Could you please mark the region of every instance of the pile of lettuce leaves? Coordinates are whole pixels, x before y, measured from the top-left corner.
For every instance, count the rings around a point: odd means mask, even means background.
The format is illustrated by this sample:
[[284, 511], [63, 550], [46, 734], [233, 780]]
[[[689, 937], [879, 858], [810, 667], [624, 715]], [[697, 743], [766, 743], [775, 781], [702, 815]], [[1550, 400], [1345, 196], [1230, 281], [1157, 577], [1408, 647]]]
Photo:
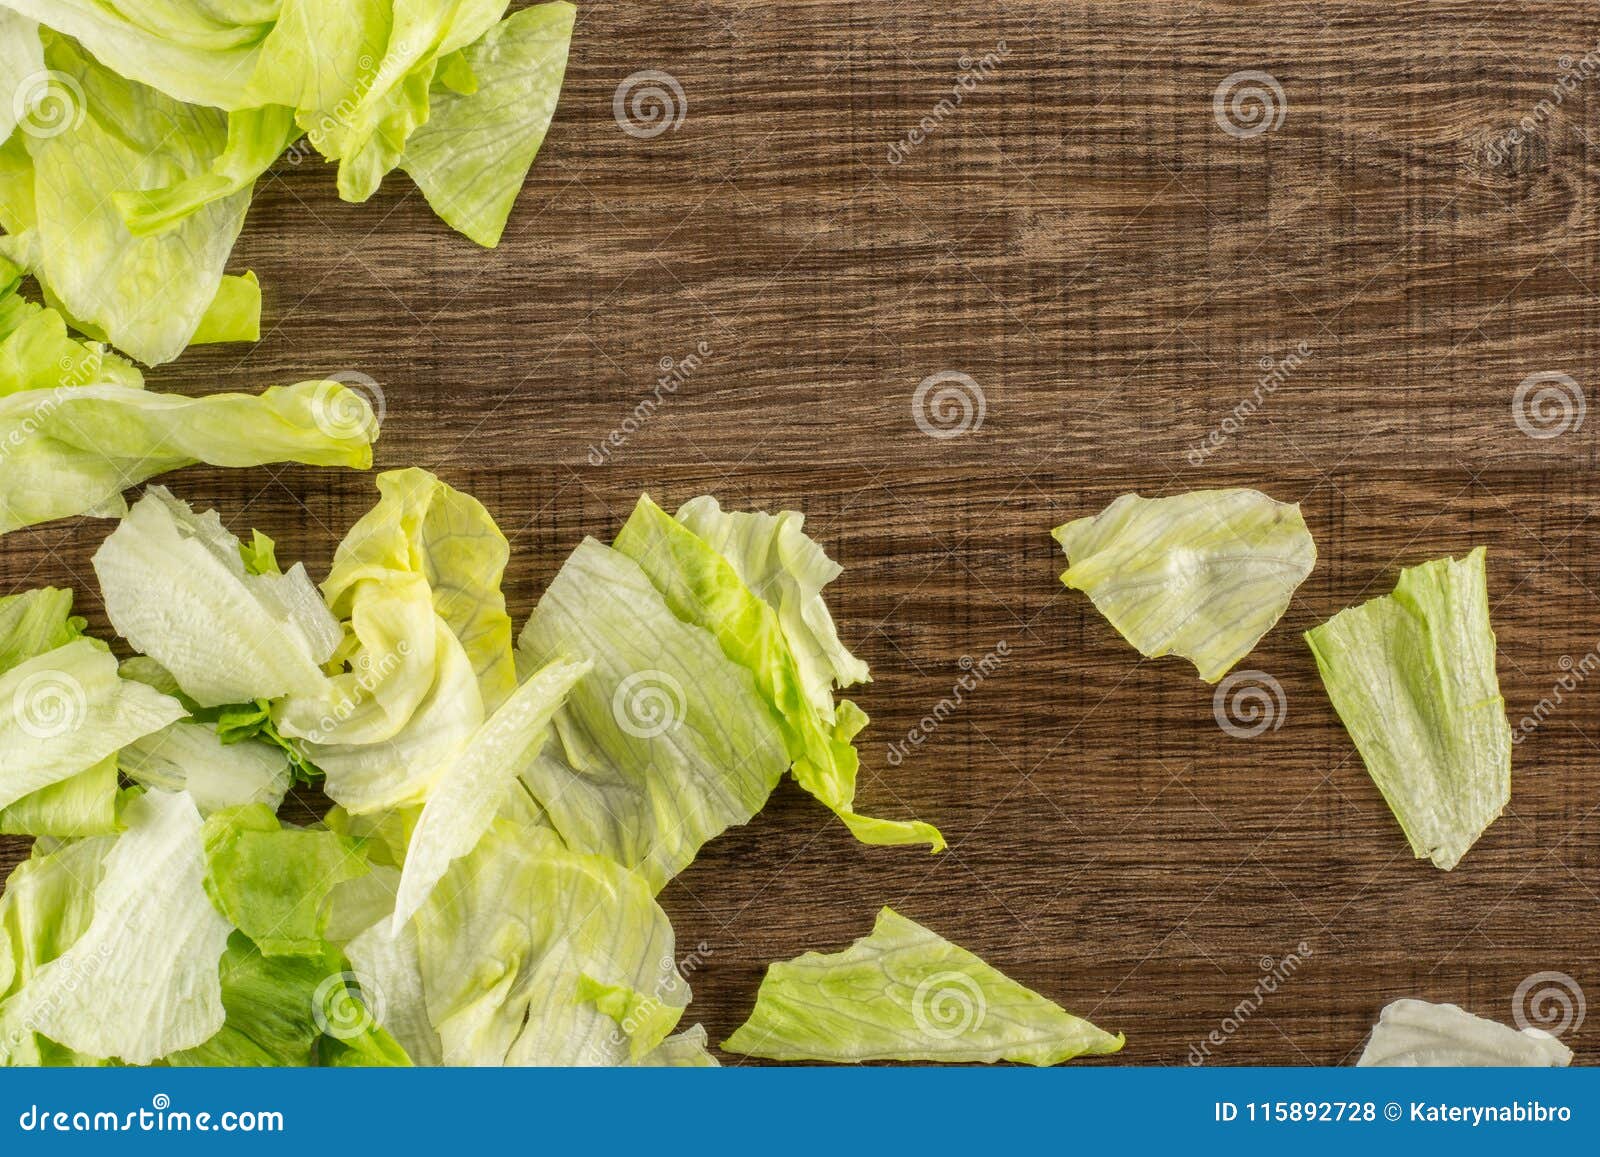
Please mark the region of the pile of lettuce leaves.
[[256, 339], [262, 298], [254, 276], [225, 271], [258, 178], [286, 155], [292, 163], [317, 155], [337, 165], [337, 193], [348, 202], [366, 201], [393, 170], [403, 169], [446, 223], [482, 246], [495, 246], [556, 109], [576, 14], [568, 2], [541, 3], [507, 15], [508, 0], [217, 0], [199, 5], [152, 0], [0, 0], [0, 255], [36, 278], [46, 303], [80, 333], [152, 366], [175, 359], [189, 344]]
[[[867, 667], [843, 646], [821, 592], [841, 570], [804, 531], [801, 515], [734, 512], [703, 496], [669, 514], [644, 496], [610, 545], [586, 538], [552, 579], [519, 633], [500, 591], [509, 545], [482, 504], [419, 468], [380, 475], [378, 503], [348, 530], [320, 587], [259, 531], [243, 539], [158, 486], [147, 487], [92, 558], [118, 651], [88, 634], [68, 591], [41, 587], [0, 600], [0, 831], [36, 838], [0, 896], [0, 1062], [33, 1065], [714, 1064], [703, 1029], [681, 1026], [690, 986], [657, 894], [713, 837], [759, 812], [786, 772], [865, 843], [944, 847], [929, 824], [865, 814], [855, 802], [862, 711], [835, 692], [868, 679]], [[964, 968], [1000, 1008], [1023, 1007], [1075, 1045], [1068, 1051], [986, 1037], [983, 1055], [1052, 1056], [1119, 1044], [932, 935], [919, 932], [895, 949], [937, 973]], [[887, 990], [870, 1050], [928, 999]], [[285, 823], [278, 811], [289, 793], [327, 809], [311, 824]]]

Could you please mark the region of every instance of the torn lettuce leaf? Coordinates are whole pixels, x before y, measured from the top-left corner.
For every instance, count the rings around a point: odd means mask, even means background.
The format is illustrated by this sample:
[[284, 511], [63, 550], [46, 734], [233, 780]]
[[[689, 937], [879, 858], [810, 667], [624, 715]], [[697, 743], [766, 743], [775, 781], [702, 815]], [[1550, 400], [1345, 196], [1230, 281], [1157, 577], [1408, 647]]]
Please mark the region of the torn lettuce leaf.
[[73, 592], [66, 589], [43, 587], [0, 598], [0, 675], [22, 662], [60, 647], [81, 636], [85, 621], [72, 615]]
[[250, 574], [243, 563], [237, 538], [224, 528], [215, 510], [199, 515], [163, 488], [152, 485], [97, 551], [92, 560], [101, 584], [107, 614], [120, 636], [169, 671], [187, 696], [205, 708], [291, 693], [318, 694], [328, 682], [321, 669], [338, 644], [341, 631], [300, 564], [284, 574]]
[[132, 364], [94, 341], [81, 341], [70, 334], [65, 320], [59, 312], [25, 299], [19, 291], [22, 270], [0, 257], [0, 397], [28, 390], [96, 384], [114, 384], [136, 389], [143, 385], [142, 373]]
[[125, 746], [115, 760], [124, 774], [137, 782], [166, 791], [187, 791], [203, 815], [246, 804], [263, 804], [276, 812], [293, 781], [288, 760], [280, 749], [252, 741], [224, 745], [213, 725], [183, 719]]
[[386, 915], [346, 945], [346, 954], [357, 975], [368, 978], [384, 999], [374, 1013], [381, 1025], [404, 1049], [416, 1065], [436, 1066], [443, 1063], [443, 1047], [438, 1033], [429, 1019], [418, 953], [418, 935], [415, 922], [408, 923], [395, 933]]
[[176, 1051], [202, 1044], [221, 1028], [225, 1019], [218, 968], [231, 928], [214, 910], [203, 889], [204, 862], [200, 839], [202, 820], [187, 795], [152, 792], [130, 801], [125, 813], [127, 828], [106, 855], [93, 898], [93, 919], [73, 944], [31, 976], [19, 995], [21, 1016], [41, 1035], [88, 1056], [144, 1065]]
[[819, 591], [840, 571], [801, 530], [799, 515], [726, 514], [707, 498], [689, 505], [691, 519], [733, 550], [730, 558], [644, 495], [616, 539], [615, 549], [640, 565], [676, 616], [711, 632], [728, 658], [751, 672], [757, 688], [781, 724], [796, 781], [843, 820], [856, 837], [869, 845], [927, 844], [935, 852], [945, 845], [939, 830], [923, 822], [878, 819], [856, 813], [854, 801], [860, 759], [851, 741], [868, 720], [849, 700], [834, 706], [832, 691], [837, 679], [865, 679], [865, 668], [840, 643]]
[[[665, 1037], [688, 1002], [690, 990], [675, 965], [673, 931], [645, 881], [608, 858], [570, 852], [552, 831], [498, 824], [467, 857], [455, 863], [415, 916], [422, 986], [429, 1021], [438, 1029], [444, 1064], [529, 1066], [618, 1064], [637, 1048], [647, 1053]], [[585, 975], [598, 984], [630, 988], [663, 1006], [639, 1039], [631, 1039], [580, 990]]]
[[668, 1038], [636, 1064], [641, 1067], [720, 1067], [719, 1063], [709, 1050], [708, 1034], [701, 1025], [697, 1024]]
[[677, 617], [637, 563], [619, 551], [586, 538], [552, 580], [522, 632], [518, 647], [529, 670], [563, 659], [591, 663], [594, 669], [573, 688], [555, 721], [556, 736], [523, 771], [523, 780], [569, 848], [604, 856], [639, 872], [656, 891], [688, 865], [706, 842], [730, 827], [744, 824], [761, 809], [789, 763], [782, 730], [749, 671], [728, 658], [709, 631]]
[[108, 384], [29, 390], [0, 397], [0, 443], [7, 451], [0, 475], [0, 533], [79, 513], [115, 517], [125, 512], [122, 490], [164, 472], [201, 462], [230, 468], [283, 462], [367, 469], [378, 427], [364, 398], [336, 382], [306, 382], [291, 386], [270, 388], [259, 395], [223, 394], [191, 398]]
[[1010, 979], [965, 950], [885, 907], [879, 914], [872, 933], [844, 951], [829, 955], [814, 953], [771, 965], [760, 987], [752, 1017], [721, 1047], [740, 1054], [787, 1061], [855, 1062], [881, 1060], [994, 1063], [1002, 1060], [1035, 1065], [1054, 1065], [1080, 1055], [1103, 1055], [1119, 1051], [1125, 1038], [1108, 1034]]
[[1365, 1067], [1566, 1067], [1572, 1062], [1573, 1052], [1549, 1033], [1530, 1027], [1519, 1030], [1474, 1015], [1453, 1004], [1437, 1004], [1409, 998], [1396, 1000], [1384, 1007], [1356, 1066]]
[[392, 919], [392, 932], [398, 932], [424, 902], [452, 863], [471, 852], [493, 823], [509, 791], [521, 790], [517, 775], [541, 749], [550, 733], [552, 719], [571, 689], [591, 669], [591, 664], [556, 662], [532, 675], [479, 729], [443, 771], [429, 793], [409, 845]]
[[1315, 547], [1298, 506], [1278, 502], [1252, 489], [1195, 491], [1158, 499], [1123, 494], [1099, 514], [1063, 524], [1052, 532], [1070, 562], [1060, 579], [1068, 588], [1084, 591], [1115, 629], [1147, 658], [1175, 654], [1191, 660], [1204, 682], [1215, 683], [1249, 653], [1285, 612], [1294, 592], [1316, 563]]
[[539, 4], [512, 14], [451, 60], [474, 79], [468, 92], [451, 87], [450, 76], [442, 71], [433, 79], [428, 120], [408, 138], [401, 167], [412, 177], [435, 212], [453, 228], [489, 249], [497, 246], [516, 199], [553, 119], [563, 79], [577, 9], [567, 2]]
[[261, 803], [218, 811], [206, 819], [202, 836], [206, 859], [205, 890], [219, 913], [251, 939], [263, 956], [318, 956], [325, 950], [332, 892], [339, 884], [365, 875], [370, 868], [356, 845], [333, 832], [282, 827], [271, 809]]
[[50, 851], [43, 842], [35, 842], [30, 858], [15, 867], [0, 894], [0, 1066], [59, 1064], [94, 1064], [96, 1059], [80, 1057], [37, 1033], [37, 1024], [26, 1014], [20, 994], [36, 973], [71, 947], [89, 926], [94, 912], [93, 899], [105, 858], [116, 842], [110, 836], [72, 841]]
[[1405, 833], [1415, 855], [1446, 871], [1454, 867], [1505, 807], [1510, 798], [1512, 736], [1495, 668], [1496, 643], [1489, 619], [1484, 547], [1459, 560], [1441, 559], [1403, 570], [1393, 593], [1345, 610], [1306, 635], [1328, 694], [1373, 779]]
[[0, 677], [0, 808], [98, 766], [127, 743], [161, 729], [184, 715], [180, 703], [143, 685], [120, 679], [116, 660], [101, 643], [79, 637], [55, 649], [17, 664]]
[[44, 39], [44, 56], [61, 122], [44, 131], [17, 133], [29, 163], [13, 184], [31, 179], [30, 196], [5, 195], [0, 218], [10, 236], [0, 239], [0, 251], [37, 275], [49, 301], [90, 336], [103, 337], [135, 358], [153, 366], [174, 359], [186, 348], [221, 287], [225, 264], [244, 221], [249, 199], [249, 186], [199, 206], [161, 232], [138, 236], [129, 232], [116, 206], [117, 193], [169, 186], [176, 177], [207, 172], [228, 146], [227, 117], [214, 110], [186, 104], [116, 74], [68, 38], [49, 33]]

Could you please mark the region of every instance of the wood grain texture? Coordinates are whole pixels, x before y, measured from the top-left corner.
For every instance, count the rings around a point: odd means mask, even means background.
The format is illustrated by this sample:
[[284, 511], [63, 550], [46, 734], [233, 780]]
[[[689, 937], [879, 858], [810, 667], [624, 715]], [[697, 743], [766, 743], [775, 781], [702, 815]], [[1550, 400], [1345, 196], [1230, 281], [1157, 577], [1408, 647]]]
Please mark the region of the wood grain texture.
[[[582, 535], [610, 536], [641, 490], [670, 505], [707, 490], [733, 506], [794, 507], [846, 570], [830, 594], [845, 640], [871, 663], [862, 799], [869, 808], [938, 822], [952, 841], [945, 856], [861, 847], [789, 785], [754, 823], [719, 840], [662, 897], [686, 945], [703, 944], [692, 1013], [720, 1040], [744, 1018], [767, 961], [850, 942], [887, 902], [1128, 1040], [1123, 1062], [1179, 1064], [1248, 997], [1267, 964], [1307, 944], [1304, 965], [1211, 1053], [1210, 1063], [1344, 1063], [1384, 1003], [1402, 994], [1449, 1001], [1509, 1022], [1518, 983], [1542, 969], [1567, 973], [1600, 998], [1600, 688], [1581, 684], [1516, 752], [1512, 807], [1452, 874], [1415, 860], [1331, 712], [1300, 633], [1354, 601], [1388, 591], [1400, 567], [1486, 543], [1502, 684], [1513, 720], [1525, 715], [1600, 638], [1597, 417], [1555, 438], [1528, 438], [1513, 419], [1513, 393], [1530, 373], [1561, 372], [1595, 395], [1599, 75], [1541, 109], [1559, 78], [1600, 43], [1600, 10], [1575, 3], [1067, 3], [1021, 0], [978, 6], [696, 0], [657, 6], [584, 2], [559, 116], [499, 250], [482, 252], [443, 227], [399, 176], [365, 207], [338, 204], [324, 167], [284, 165], [262, 181], [234, 265], [261, 273], [269, 331], [258, 347], [198, 350], [152, 377], [165, 388], [253, 387], [344, 370], [372, 375], [387, 400], [379, 466], [425, 465], [486, 501], [514, 544], [508, 595], [518, 622]], [[1081, 597], [1062, 590], [1050, 527], [1133, 490], [1152, 495], [1211, 485], [1252, 485], [1304, 506], [1322, 561], [1249, 662], [1285, 688], [1282, 726], [1248, 741], [1219, 730], [1208, 689], [1179, 661], [1141, 662]], [[185, 472], [170, 482], [241, 531], [259, 525], [316, 572], [374, 494], [370, 475], [293, 469]], [[9, 535], [0, 546], [2, 589], [70, 582], [103, 627], [87, 561], [107, 527], [80, 520]], [[957, 438], [930, 439], [912, 419], [917, 383], [946, 369], [970, 374], [985, 396], [983, 425]], [[619, 83], [643, 68], [671, 72], [687, 98], [682, 125], [648, 140], [621, 131], [612, 106]], [[1212, 96], [1229, 75], [1266, 70], [1285, 93], [1281, 125], [1242, 139], [1218, 126]], [[898, 767], [886, 752], [1000, 640], [1012, 650], [1002, 667]], [[587, 456], [650, 392], [663, 357], [681, 361], [705, 342], [704, 364], [600, 467]], [[1191, 452], [1303, 341], [1310, 353], [1198, 467]], [[1004, 59], [946, 116], [935, 111], [972, 60], [1004, 46]], [[896, 164], [887, 152], [927, 115], [938, 127]], [[1566, 1038], [1583, 1060], [1598, 1060], [1595, 1018]], [[1504, 151], [1495, 143], [1525, 116], [1532, 131]]]

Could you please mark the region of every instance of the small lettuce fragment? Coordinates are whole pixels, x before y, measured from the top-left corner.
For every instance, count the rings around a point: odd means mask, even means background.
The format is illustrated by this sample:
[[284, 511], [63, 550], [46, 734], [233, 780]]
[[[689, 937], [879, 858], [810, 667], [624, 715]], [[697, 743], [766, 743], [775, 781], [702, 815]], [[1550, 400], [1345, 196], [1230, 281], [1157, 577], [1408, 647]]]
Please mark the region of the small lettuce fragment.
[[831, 809], [861, 842], [882, 845], [926, 844], [936, 853], [946, 845], [937, 828], [923, 822], [886, 820], [862, 815], [854, 809], [859, 756], [851, 741], [867, 722], [867, 716], [847, 700], [835, 706], [832, 694], [836, 682], [865, 680], [865, 667], [841, 645], [819, 592], [840, 570], [801, 530], [802, 516], [790, 511], [782, 515], [723, 513], [713, 499], [700, 499], [687, 505], [688, 518], [729, 550], [728, 555], [644, 496], [616, 539], [615, 549], [639, 563], [677, 617], [709, 630], [729, 659], [751, 671], [756, 687], [781, 722], [795, 778], [806, 790]]
[[1246, 655], [1285, 612], [1295, 590], [1316, 564], [1315, 546], [1298, 506], [1279, 502], [1251, 489], [1202, 490], [1153, 500], [1127, 493], [1098, 514], [1066, 523], [1052, 531], [1070, 563], [1060, 580], [1069, 588], [1084, 591], [1113, 627], [1146, 658], [1176, 654], [1192, 661], [1204, 682], [1215, 683]]
[[19, 1014], [41, 1035], [88, 1056], [144, 1065], [174, 1052], [202, 1044], [222, 1028], [225, 1018], [218, 967], [231, 930], [205, 896], [200, 815], [187, 795], [152, 792], [131, 801], [125, 812], [127, 828], [107, 853], [93, 899], [93, 920], [71, 946], [36, 972], [21, 991]]
[[325, 948], [333, 891], [338, 884], [366, 875], [369, 866], [354, 844], [333, 832], [283, 827], [267, 805], [253, 804], [218, 811], [206, 819], [202, 836], [206, 859], [205, 888], [218, 912], [249, 937], [263, 956], [318, 956]]
[[419, 908], [453, 862], [470, 853], [494, 822], [508, 791], [518, 790], [518, 773], [536, 755], [550, 734], [551, 720], [574, 685], [592, 668], [589, 663], [555, 662], [533, 675], [484, 723], [451, 762], [430, 791], [409, 846], [393, 913], [392, 930], [397, 932]]
[[781, 726], [748, 670], [729, 658], [709, 631], [676, 615], [639, 564], [621, 552], [587, 538], [572, 554], [542, 596], [519, 640], [519, 650], [529, 670], [563, 659], [590, 663], [594, 669], [574, 687], [555, 721], [556, 736], [523, 771], [523, 782], [571, 849], [606, 856], [638, 872], [657, 890], [688, 865], [705, 843], [729, 827], [744, 824], [761, 809], [789, 763]]
[[475, 81], [467, 92], [451, 87], [451, 76], [442, 70], [433, 81], [428, 119], [408, 138], [401, 167], [412, 177], [435, 212], [451, 226], [482, 246], [495, 247], [556, 110], [577, 10], [568, 2], [542, 3], [512, 14], [453, 58], [455, 68], [466, 71]]
[[339, 627], [301, 565], [284, 574], [250, 574], [243, 563], [237, 538], [225, 529], [215, 511], [198, 514], [163, 488], [152, 485], [92, 557], [109, 618], [121, 637], [169, 671], [188, 697], [204, 708], [291, 693], [318, 694], [328, 682], [321, 669], [340, 641]]
[[246, 804], [264, 804], [274, 812], [280, 805], [292, 782], [289, 763], [282, 751], [260, 742], [223, 743], [214, 725], [182, 720], [126, 746], [115, 759], [123, 773], [137, 782], [166, 791], [187, 791], [203, 815]]
[[660, 1045], [637, 1062], [638, 1067], [720, 1067], [719, 1063], [709, 1050], [708, 1034], [702, 1026], [697, 1024], [662, 1041]]
[[[637, 1051], [647, 1054], [665, 1038], [689, 999], [688, 985], [676, 969], [672, 928], [644, 880], [606, 857], [571, 853], [551, 830], [501, 824], [492, 829], [469, 855], [456, 863], [415, 916], [420, 979], [429, 1021], [438, 1029], [444, 1064], [533, 1066], [618, 1064]], [[585, 995], [591, 984], [628, 988], [663, 1007], [632, 1040]]]
[[1367, 769], [1405, 833], [1415, 855], [1450, 871], [1503, 810], [1510, 798], [1512, 737], [1495, 670], [1496, 641], [1489, 620], [1484, 547], [1459, 560], [1441, 559], [1403, 570], [1393, 593], [1346, 610], [1305, 634], [1333, 706], [1353, 739]]
[[367, 469], [378, 427], [365, 400], [337, 382], [307, 382], [269, 389], [259, 395], [221, 394], [195, 398], [161, 394], [114, 383], [27, 390], [0, 397], [0, 445], [5, 451], [4, 469], [0, 471], [0, 533], [79, 513], [115, 517], [124, 512], [122, 490], [158, 474], [202, 462], [216, 466], [243, 467], [285, 462]]
[[131, 363], [108, 350], [98, 342], [80, 340], [70, 334], [64, 317], [57, 311], [27, 300], [19, 291], [22, 270], [0, 256], [0, 397], [29, 390], [97, 384], [114, 384], [136, 389], [143, 385], [142, 373]]
[[1358, 1062], [1358, 1067], [1567, 1067], [1573, 1058], [1573, 1052], [1552, 1035], [1533, 1027], [1518, 1030], [1471, 1014], [1453, 1004], [1437, 1004], [1409, 998], [1397, 1000], [1384, 1007]]
[[128, 743], [161, 729], [185, 715], [180, 703], [143, 685], [119, 678], [117, 661], [102, 644], [80, 637], [60, 647], [15, 665], [0, 678], [0, 807], [6, 807], [27, 796], [96, 767]]
[[0, 598], [0, 674], [20, 663], [62, 646], [81, 636], [85, 621], [72, 615], [73, 592], [66, 589], [43, 587]]
[[721, 1047], [735, 1053], [785, 1061], [857, 1062], [883, 1060], [991, 1063], [1002, 1060], [1043, 1066], [1057, 1064], [1080, 1055], [1103, 1055], [1119, 1051], [1125, 1038], [1109, 1034], [1001, 974], [978, 957], [886, 907], [879, 914], [872, 933], [832, 956], [809, 952], [792, 961], [773, 963], [761, 984], [752, 1016]]

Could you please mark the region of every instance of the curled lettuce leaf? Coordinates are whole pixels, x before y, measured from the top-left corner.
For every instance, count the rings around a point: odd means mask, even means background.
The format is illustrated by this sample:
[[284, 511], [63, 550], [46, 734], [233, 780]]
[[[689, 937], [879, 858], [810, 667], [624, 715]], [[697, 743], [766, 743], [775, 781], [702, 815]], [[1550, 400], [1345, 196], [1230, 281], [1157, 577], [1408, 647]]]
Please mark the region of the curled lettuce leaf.
[[317, 694], [327, 681], [321, 669], [339, 642], [339, 628], [300, 564], [284, 574], [251, 574], [244, 565], [238, 539], [225, 529], [215, 511], [198, 515], [162, 487], [152, 486], [96, 552], [92, 561], [101, 583], [107, 615], [121, 636], [168, 671], [189, 698], [205, 708], [294, 692]]
[[1252, 489], [1196, 491], [1155, 500], [1124, 494], [1099, 514], [1058, 526], [1053, 533], [1070, 562], [1060, 579], [1068, 588], [1084, 591], [1116, 630], [1147, 658], [1176, 654], [1193, 661], [1203, 681], [1214, 684], [1248, 653], [1286, 611], [1294, 591], [1315, 565], [1316, 549], [1298, 506], [1278, 502]]
[[590, 664], [557, 662], [534, 674], [489, 718], [443, 771], [430, 793], [410, 841], [393, 914], [393, 930], [398, 931], [423, 903], [453, 862], [468, 854], [490, 828], [509, 791], [518, 789], [518, 773], [537, 753], [549, 736], [552, 719], [573, 686], [590, 670]]
[[366, 469], [378, 428], [361, 396], [334, 382], [307, 382], [288, 387], [272, 387], [259, 395], [223, 394], [197, 398], [165, 395], [114, 384], [33, 389], [0, 398], [0, 534], [53, 519], [87, 513], [115, 517], [125, 511], [121, 490], [160, 473], [199, 463], [239, 468], [283, 461]]
[[102, 644], [80, 637], [44, 654], [17, 664], [0, 677], [0, 807], [11, 805], [27, 796], [96, 767], [128, 743], [163, 728], [185, 714], [180, 703], [141, 684], [120, 679], [116, 660]]
[[186, 795], [152, 792], [133, 800], [126, 810], [127, 829], [107, 853], [93, 899], [93, 917], [77, 941], [35, 973], [19, 994], [21, 1017], [41, 1035], [88, 1056], [142, 1064], [203, 1043], [221, 1028], [225, 1019], [218, 968], [231, 929], [205, 896], [200, 814]]
[[518, 194], [555, 114], [577, 10], [567, 2], [543, 3], [512, 14], [458, 54], [456, 64], [475, 79], [470, 91], [456, 91], [442, 70], [432, 84], [429, 119], [408, 138], [402, 163], [436, 213], [454, 228], [485, 248], [497, 246]]
[[1452, 1004], [1438, 1004], [1412, 999], [1399, 999], [1385, 1006], [1356, 1065], [1368, 1067], [1566, 1067], [1573, 1058], [1573, 1052], [1552, 1035], [1536, 1028], [1516, 1029], [1476, 1016]]
[[1489, 620], [1484, 547], [1459, 560], [1441, 559], [1403, 570], [1393, 593], [1345, 610], [1306, 635], [1333, 706], [1353, 739], [1367, 769], [1405, 833], [1416, 858], [1428, 858], [1440, 869], [1451, 870], [1505, 807], [1510, 798], [1512, 737], [1495, 670], [1496, 641]]
[[769, 967], [750, 1019], [722, 1046], [729, 1051], [776, 1060], [842, 1062], [889, 1060], [993, 1063], [1002, 1060], [1035, 1065], [1053, 1065], [1083, 1054], [1102, 1055], [1117, 1052], [1125, 1043], [1003, 975], [976, 956], [886, 907], [880, 912], [872, 933], [842, 952], [830, 955], [811, 953]]

